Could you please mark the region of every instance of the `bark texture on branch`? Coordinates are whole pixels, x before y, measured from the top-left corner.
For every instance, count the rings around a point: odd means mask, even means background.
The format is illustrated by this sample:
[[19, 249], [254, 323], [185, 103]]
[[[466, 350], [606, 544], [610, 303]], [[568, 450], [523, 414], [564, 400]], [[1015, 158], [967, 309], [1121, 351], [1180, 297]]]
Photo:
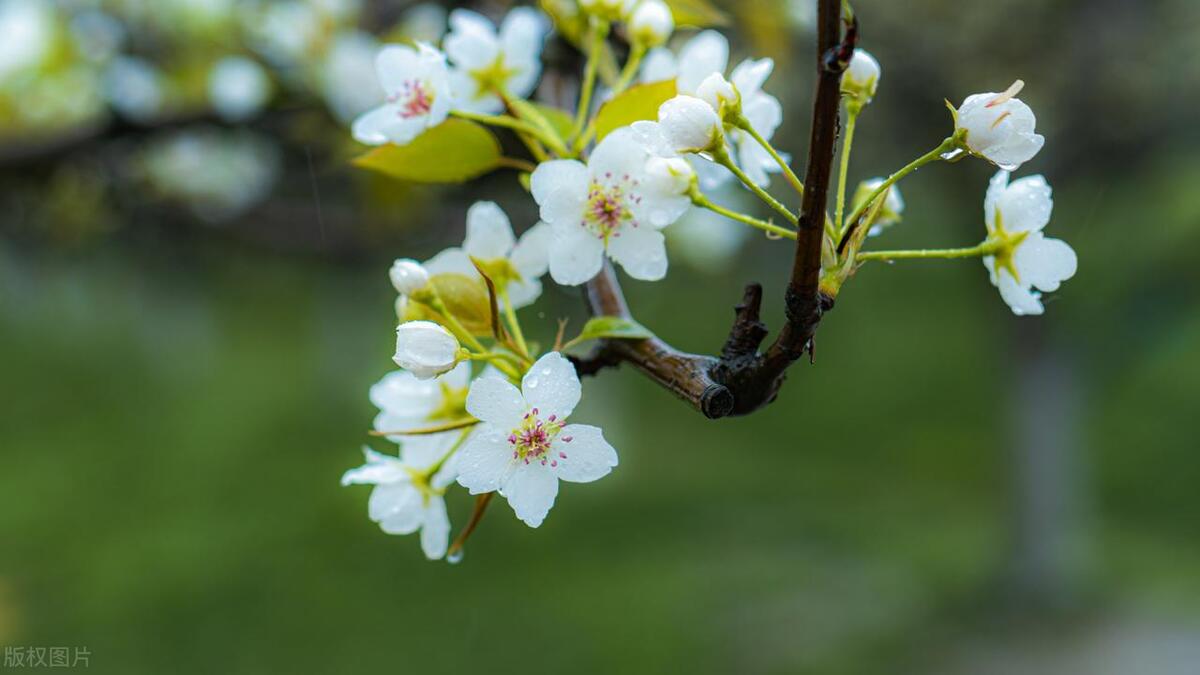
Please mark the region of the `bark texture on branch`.
[[[833, 299], [820, 291], [821, 253], [836, 143], [840, 128], [841, 77], [851, 58], [857, 38], [857, 25], [852, 21], [842, 36], [841, 0], [818, 0], [817, 82], [802, 204], [797, 224], [798, 234], [792, 271], [785, 294], [785, 323], [775, 340], [765, 352], [759, 350], [769, 331], [760, 318], [762, 288], [758, 283], [747, 286], [741, 303], [735, 309], [735, 320], [719, 358], [682, 353], [657, 338], [641, 341], [607, 341], [589, 358], [576, 360], [582, 374], [626, 361], [710, 418], [749, 414], [774, 401], [790, 366], [810, 350], [822, 314], [833, 307]], [[628, 316], [621, 290], [609, 266], [586, 286], [589, 309], [596, 315]]]

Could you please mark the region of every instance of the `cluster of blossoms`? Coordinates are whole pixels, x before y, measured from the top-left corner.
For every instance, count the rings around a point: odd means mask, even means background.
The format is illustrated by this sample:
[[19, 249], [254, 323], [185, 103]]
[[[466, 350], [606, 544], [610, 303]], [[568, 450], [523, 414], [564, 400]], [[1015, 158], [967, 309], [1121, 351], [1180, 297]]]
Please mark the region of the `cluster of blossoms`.
[[[686, 40], [677, 53], [667, 46], [675, 25], [663, 0], [580, 0], [552, 19], [531, 8], [513, 9], [498, 25], [471, 10], [454, 10], [442, 44], [387, 45], [376, 54], [375, 71], [387, 100], [354, 121], [353, 136], [363, 144], [405, 147], [450, 122], [507, 130], [521, 139], [536, 163], [513, 158], [505, 165], [517, 169], [541, 216], [517, 238], [507, 214], [493, 202], [477, 202], [467, 212], [464, 242], [423, 262], [400, 258], [389, 273], [398, 295], [395, 363], [401, 368], [371, 388], [371, 399], [380, 410], [374, 433], [400, 446], [397, 457], [368, 451], [366, 465], [345, 474], [344, 483], [374, 483], [368, 515], [390, 534], [420, 531], [423, 549], [430, 558], [457, 556], [463, 536], [452, 547], [444, 495], [455, 483], [479, 498], [464, 533], [471, 531], [493, 494], [503, 496], [520, 520], [537, 528], [556, 500], [559, 480], [590, 483], [610, 473], [618, 456], [597, 427], [567, 423], [581, 396], [580, 380], [565, 350], [589, 338], [640, 339], [639, 325], [585, 329], [564, 344], [561, 327], [553, 349], [540, 353], [526, 339], [517, 311], [538, 299], [545, 274], [562, 286], [588, 283], [611, 261], [636, 280], [660, 281], [669, 271], [664, 231], [694, 208], [784, 239], [796, 239], [796, 214], [767, 191], [778, 174], [799, 194], [805, 187], [770, 141], [783, 119], [782, 104], [763, 88], [775, 65], [770, 59], [745, 59], [728, 72], [730, 45], [721, 34], [707, 29]], [[1008, 183], [1009, 172], [1034, 156], [1043, 145], [1031, 109], [1016, 97], [1021, 83], [1004, 92], [972, 95], [953, 111], [954, 131], [940, 146], [890, 176], [863, 181], [846, 202], [848, 164], [856, 120], [877, 94], [882, 70], [874, 57], [858, 49], [844, 72], [841, 89], [848, 116], [834, 216], [826, 219], [821, 289], [832, 295], [867, 261], [925, 257], [980, 257], [1003, 298], [1018, 315], [1042, 312], [1039, 292], [1050, 292], [1075, 273], [1075, 255], [1067, 244], [1041, 235], [1051, 212], [1050, 188], [1040, 175]], [[906, 207], [896, 183], [926, 163], [978, 156], [1001, 168], [985, 197], [986, 239], [974, 248], [924, 251], [863, 251], [865, 241], [899, 222]], [[539, 83], [542, 46], [553, 28], [588, 54], [575, 111], [553, 111], [529, 100]], [[719, 205], [706, 192], [724, 184], [739, 185], [779, 215], [783, 225]], [[619, 73], [602, 74], [601, 62], [614, 57], [607, 40], [615, 31], [629, 42], [628, 58]], [[653, 119], [612, 118], [618, 99], [639, 103], [615, 109], [657, 108]]]

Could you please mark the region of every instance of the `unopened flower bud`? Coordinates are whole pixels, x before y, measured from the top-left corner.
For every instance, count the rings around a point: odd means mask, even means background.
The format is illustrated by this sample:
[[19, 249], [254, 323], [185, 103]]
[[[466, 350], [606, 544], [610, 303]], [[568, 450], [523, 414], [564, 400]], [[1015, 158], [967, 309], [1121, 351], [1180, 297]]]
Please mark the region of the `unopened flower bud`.
[[670, 8], [661, 0], [643, 0], [635, 6], [628, 22], [630, 37], [635, 43], [647, 48], [658, 47], [665, 43], [673, 32], [675, 26], [674, 21]]
[[842, 92], [858, 100], [860, 104], [868, 104], [875, 94], [881, 74], [881, 68], [877, 60], [865, 50], [856, 49], [848, 66], [843, 75], [841, 87]]
[[410, 371], [419, 379], [429, 379], [453, 369], [459, 362], [460, 345], [455, 337], [445, 328], [439, 324], [428, 321], [418, 320], [400, 324], [397, 329], [397, 340], [394, 360], [400, 367]]
[[695, 172], [690, 163], [682, 157], [652, 157], [647, 160], [645, 167], [647, 179], [661, 187], [662, 191], [669, 193], [680, 194], [686, 193], [695, 179]]
[[582, 10], [589, 14], [608, 21], [613, 21], [618, 20], [631, 4], [630, 0], [579, 0], [579, 4]]
[[396, 259], [389, 271], [390, 279], [397, 292], [405, 296], [410, 296], [425, 288], [429, 281], [429, 274], [423, 265], [412, 259]]
[[696, 93], [697, 97], [705, 101], [715, 110], [724, 112], [740, 110], [741, 100], [736, 88], [719, 72], [714, 72], [704, 79], [698, 87]]
[[718, 142], [722, 135], [721, 121], [713, 107], [703, 100], [691, 96], [679, 95], [663, 103], [658, 112], [659, 120], [664, 136], [674, 149], [679, 152], [697, 152], [710, 149]]

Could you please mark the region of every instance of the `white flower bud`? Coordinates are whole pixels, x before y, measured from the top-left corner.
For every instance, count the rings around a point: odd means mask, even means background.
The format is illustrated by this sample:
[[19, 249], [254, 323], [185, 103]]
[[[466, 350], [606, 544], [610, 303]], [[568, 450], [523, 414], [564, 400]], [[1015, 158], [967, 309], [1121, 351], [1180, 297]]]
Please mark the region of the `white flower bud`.
[[398, 326], [396, 350], [394, 361], [401, 367], [411, 372], [419, 379], [429, 379], [453, 369], [458, 363], [460, 346], [456, 338], [446, 329], [440, 325], [429, 321], [409, 321]]
[[412, 259], [396, 259], [389, 271], [390, 279], [397, 292], [405, 296], [410, 296], [425, 288], [429, 280], [429, 274], [423, 265]]
[[647, 160], [645, 171], [648, 181], [668, 194], [681, 194], [686, 193], [695, 177], [695, 172], [690, 163], [682, 157], [652, 157]]
[[722, 136], [721, 121], [713, 107], [703, 100], [691, 96], [679, 95], [663, 103], [658, 112], [659, 120], [664, 136], [674, 149], [679, 152], [697, 152], [711, 149]]
[[740, 97], [734, 86], [719, 72], [714, 72], [704, 79], [697, 88], [696, 95], [707, 103], [715, 110], [721, 111], [723, 104], [727, 110], [736, 110], [740, 108]]
[[965, 133], [965, 143], [969, 151], [990, 161], [1003, 169], [1011, 171], [1037, 154], [1044, 145], [1044, 137], [1035, 133], [1036, 118], [1030, 107], [1015, 97], [1024, 84], [1019, 80], [1005, 92], [977, 94], [968, 97], [956, 112], [957, 126], [956, 133]]
[[649, 48], [657, 47], [665, 43], [673, 32], [675, 26], [674, 21], [670, 8], [661, 0], [642, 0], [635, 8], [628, 22], [631, 37], [634, 42]]
[[868, 103], [874, 97], [881, 74], [881, 68], [877, 60], [865, 50], [856, 49], [842, 79], [842, 91], [858, 99], [862, 103]]

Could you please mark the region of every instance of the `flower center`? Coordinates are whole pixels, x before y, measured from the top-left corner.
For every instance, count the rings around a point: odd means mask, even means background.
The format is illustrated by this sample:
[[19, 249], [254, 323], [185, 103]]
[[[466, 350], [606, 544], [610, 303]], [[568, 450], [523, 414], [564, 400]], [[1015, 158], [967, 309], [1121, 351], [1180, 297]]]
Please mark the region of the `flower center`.
[[398, 116], [405, 119], [426, 115], [430, 112], [436, 95], [422, 80], [413, 79], [405, 81], [398, 92], [389, 95], [388, 101], [399, 106]]
[[[564, 427], [564, 421], [551, 414], [547, 419], [540, 419], [538, 408], [534, 408], [525, 414], [520, 425], [511, 432], [507, 439], [513, 450], [512, 456], [514, 460], [522, 461], [526, 464], [537, 462], [544, 466], [548, 464], [557, 468], [559, 459], [566, 459], [566, 454], [561, 452], [555, 457], [550, 452], [551, 444]], [[571, 437], [563, 437], [563, 442], [570, 442]]]
[[594, 179], [590, 186], [582, 224], [584, 228], [607, 242], [611, 236], [619, 236], [619, 229], [626, 224], [636, 227], [637, 223], [628, 204], [640, 202], [641, 197], [631, 192], [639, 182], [627, 175], [621, 176], [619, 180], [613, 181], [613, 174], [607, 173], [604, 178], [609, 182], [603, 183]]
[[492, 65], [469, 72], [476, 82], [477, 88], [476, 98], [482, 98], [488, 94], [502, 91], [513, 76], [519, 73], [519, 69], [507, 67], [503, 53], [496, 58]]

